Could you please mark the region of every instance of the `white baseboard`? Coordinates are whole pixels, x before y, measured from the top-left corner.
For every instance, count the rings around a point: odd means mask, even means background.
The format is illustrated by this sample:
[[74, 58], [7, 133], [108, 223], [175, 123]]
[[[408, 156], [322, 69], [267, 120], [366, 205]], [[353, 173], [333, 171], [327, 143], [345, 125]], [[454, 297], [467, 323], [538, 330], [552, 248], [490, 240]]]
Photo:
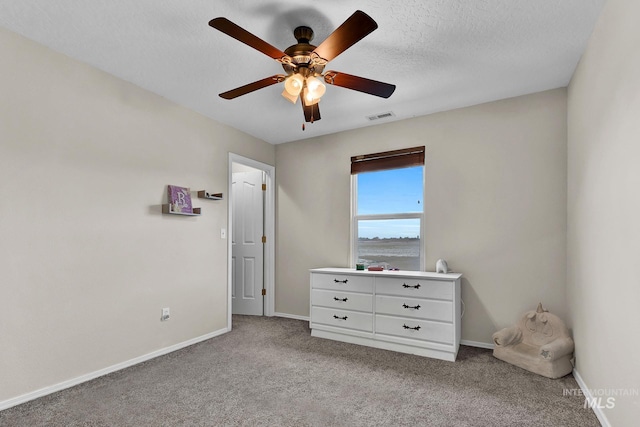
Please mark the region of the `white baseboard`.
[[494, 345], [490, 343], [479, 342], [475, 341], [465, 340], [461, 340], [459, 344], [463, 345], [482, 348], [494, 350]]
[[173, 345], [111, 366], [50, 386], [46, 387], [6, 400], [0, 402], [0, 411], [65, 389], [126, 368], [178, 350], [223, 334], [229, 331], [225, 328], [220, 330]]
[[[593, 396], [590, 390], [576, 369], [573, 369], [572, 373], [582, 392], [586, 399], [593, 400]], [[612, 427], [602, 409], [597, 404], [595, 407], [591, 408], [595, 414], [598, 419], [600, 423], [604, 427]]]
[[302, 316], [276, 312], [277, 313], [273, 313], [274, 316], [279, 317], [289, 318], [299, 320], [308, 321], [311, 319], [308, 317]]

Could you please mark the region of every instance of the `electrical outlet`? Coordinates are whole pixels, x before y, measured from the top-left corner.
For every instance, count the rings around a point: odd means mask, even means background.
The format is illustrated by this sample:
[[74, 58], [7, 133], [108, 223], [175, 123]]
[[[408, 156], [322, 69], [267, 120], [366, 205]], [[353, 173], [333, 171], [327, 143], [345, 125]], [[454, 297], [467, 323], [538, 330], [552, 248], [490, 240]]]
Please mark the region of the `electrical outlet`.
[[226, 239], [226, 230], [225, 228], [221, 228], [220, 235], [221, 239]]
[[170, 308], [168, 307], [164, 308], [162, 308], [162, 312], [161, 321], [165, 321], [169, 320], [170, 316]]

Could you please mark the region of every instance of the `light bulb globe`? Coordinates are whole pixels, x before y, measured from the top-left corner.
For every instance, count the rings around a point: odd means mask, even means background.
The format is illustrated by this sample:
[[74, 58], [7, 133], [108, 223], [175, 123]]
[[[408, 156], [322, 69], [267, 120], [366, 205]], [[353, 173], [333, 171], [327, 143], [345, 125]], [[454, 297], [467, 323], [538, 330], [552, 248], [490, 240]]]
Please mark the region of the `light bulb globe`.
[[310, 95], [313, 99], [319, 99], [323, 96], [326, 91], [326, 86], [318, 79], [310, 75], [306, 80], [307, 87]]
[[289, 95], [293, 97], [297, 97], [300, 93], [303, 87], [304, 80], [300, 74], [293, 74], [286, 78], [285, 83], [285, 89]]

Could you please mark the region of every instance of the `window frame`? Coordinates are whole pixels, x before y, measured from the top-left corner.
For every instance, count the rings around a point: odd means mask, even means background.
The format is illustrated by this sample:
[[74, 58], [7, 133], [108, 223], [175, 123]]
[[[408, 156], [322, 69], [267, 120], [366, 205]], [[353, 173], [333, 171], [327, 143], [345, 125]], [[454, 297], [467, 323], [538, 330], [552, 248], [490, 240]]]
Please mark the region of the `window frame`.
[[[420, 219], [420, 253], [419, 257], [420, 265], [420, 271], [425, 271], [426, 260], [425, 227], [426, 186], [426, 168], [424, 163], [420, 166], [423, 168], [422, 179], [422, 212], [402, 213], [369, 214], [357, 215], [358, 209], [357, 203], [358, 197], [358, 173], [351, 174], [351, 201], [350, 214], [351, 218], [350, 225], [350, 254], [349, 263], [352, 268], [356, 268], [357, 256], [358, 226], [358, 221], [363, 220], [382, 220], [405, 219]], [[402, 166], [397, 168], [390, 168], [385, 170], [403, 169]]]

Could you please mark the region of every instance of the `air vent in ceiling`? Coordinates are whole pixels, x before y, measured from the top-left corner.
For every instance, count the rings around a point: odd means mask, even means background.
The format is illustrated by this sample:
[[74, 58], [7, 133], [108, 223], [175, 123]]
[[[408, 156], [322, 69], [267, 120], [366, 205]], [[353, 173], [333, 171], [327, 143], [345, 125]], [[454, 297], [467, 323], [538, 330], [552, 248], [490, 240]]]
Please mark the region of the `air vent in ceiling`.
[[369, 121], [373, 121], [382, 119], [386, 119], [392, 117], [396, 116], [395, 115], [394, 113], [390, 111], [391, 112], [387, 112], [374, 115], [370, 116], [366, 116]]

